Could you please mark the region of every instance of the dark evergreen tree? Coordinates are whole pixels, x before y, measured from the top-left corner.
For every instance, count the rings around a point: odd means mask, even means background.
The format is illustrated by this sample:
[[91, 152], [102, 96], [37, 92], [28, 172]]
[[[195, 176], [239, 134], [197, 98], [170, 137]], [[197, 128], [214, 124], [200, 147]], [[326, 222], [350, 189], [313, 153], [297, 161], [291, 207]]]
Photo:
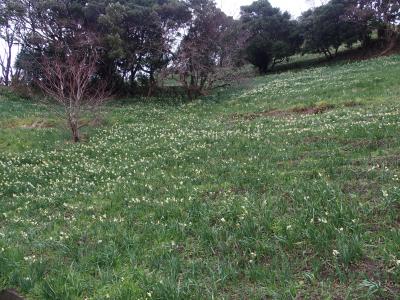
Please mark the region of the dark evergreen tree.
[[275, 8], [266, 0], [258, 0], [250, 5], [241, 7], [241, 19], [245, 28], [249, 33], [249, 38], [247, 42], [246, 52], [248, 61], [259, 68], [260, 72], [265, 73], [276, 64], [282, 62], [289, 57], [297, 52], [302, 43], [302, 39], [299, 30], [297, 21], [291, 20], [290, 14], [286, 12], [281, 12], [279, 8]]
[[323, 53], [330, 58], [334, 57], [337, 53], [341, 45], [345, 45], [350, 46], [356, 42], [365, 40], [369, 36], [370, 32], [366, 23], [357, 23], [345, 17], [351, 1], [347, 0], [332, 0], [325, 5], [304, 12], [300, 18], [301, 28], [305, 41], [303, 49], [306, 52], [318, 52]]

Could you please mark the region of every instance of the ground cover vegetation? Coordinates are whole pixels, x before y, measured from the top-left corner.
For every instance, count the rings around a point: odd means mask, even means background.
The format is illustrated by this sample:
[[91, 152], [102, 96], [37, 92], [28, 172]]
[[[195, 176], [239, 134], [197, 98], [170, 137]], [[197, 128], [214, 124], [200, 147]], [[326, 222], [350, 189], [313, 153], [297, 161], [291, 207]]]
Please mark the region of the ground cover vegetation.
[[399, 138], [400, 116], [398, 75], [400, 70], [399, 41], [400, 6], [398, 0], [331, 0], [304, 13], [296, 20], [264, 0], [242, 7], [239, 20], [227, 16], [210, 0], [75, 0], [2, 0], [0, 4], [0, 36], [4, 50], [0, 55], [0, 242], [0, 290], [12, 289], [29, 299], [400, 299], [400, 241]]
[[288, 72], [256, 78], [243, 87], [227, 88], [199, 100], [177, 103], [167, 99], [133, 103], [122, 101], [105, 107], [103, 126], [88, 128], [90, 139], [80, 144], [67, 143], [68, 133], [42, 104], [30, 103], [4, 91], [1, 96], [0, 163], [0, 288], [15, 288], [29, 299], [116, 299], [275, 298], [280, 299], [303, 298], [396, 299], [400, 292], [399, 171], [399, 87], [397, 83], [400, 56], [391, 56], [371, 60]]

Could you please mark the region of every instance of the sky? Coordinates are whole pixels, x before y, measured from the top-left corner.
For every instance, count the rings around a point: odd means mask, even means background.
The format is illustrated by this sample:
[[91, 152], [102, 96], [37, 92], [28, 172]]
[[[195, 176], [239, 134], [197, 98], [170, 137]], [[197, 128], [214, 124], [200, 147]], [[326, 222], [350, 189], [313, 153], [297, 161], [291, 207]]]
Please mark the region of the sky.
[[[316, 2], [318, 1], [296, 0], [269, 0], [271, 4], [275, 7], [279, 7], [283, 11], [288, 11], [294, 17], [300, 16], [301, 12], [305, 11], [310, 7], [312, 2]], [[254, 0], [215, 0], [220, 8], [227, 14], [238, 18], [240, 10], [240, 6], [247, 5], [251, 4]]]

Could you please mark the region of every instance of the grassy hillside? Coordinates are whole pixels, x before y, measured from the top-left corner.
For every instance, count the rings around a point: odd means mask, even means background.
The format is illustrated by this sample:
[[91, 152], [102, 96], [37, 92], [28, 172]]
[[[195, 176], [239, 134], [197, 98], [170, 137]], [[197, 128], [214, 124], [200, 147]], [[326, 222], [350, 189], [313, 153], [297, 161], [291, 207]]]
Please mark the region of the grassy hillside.
[[134, 104], [122, 101], [105, 109], [105, 122], [100, 128], [89, 128], [87, 142], [78, 145], [68, 143], [68, 134], [57, 119], [39, 105], [32, 104], [3, 92], [0, 103], [0, 288], [15, 288], [29, 299], [290, 299], [400, 299], [400, 134], [400, 55], [349, 64], [341, 64], [257, 78], [240, 88], [221, 90], [213, 95], [191, 103], [167, 104], [157, 101]]

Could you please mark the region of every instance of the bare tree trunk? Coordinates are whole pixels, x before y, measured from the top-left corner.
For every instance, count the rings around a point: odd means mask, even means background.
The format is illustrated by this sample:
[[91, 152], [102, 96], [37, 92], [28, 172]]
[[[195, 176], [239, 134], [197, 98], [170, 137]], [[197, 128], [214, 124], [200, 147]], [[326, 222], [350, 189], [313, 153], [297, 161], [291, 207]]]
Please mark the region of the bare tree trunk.
[[338, 46], [335, 48], [335, 52], [334, 56], [336, 57], [338, 53], [338, 49], [339, 51], [340, 46]]
[[147, 97], [152, 97], [156, 88], [156, 81], [154, 76], [154, 72], [152, 70], [150, 73], [149, 80], [149, 84]]
[[322, 51], [326, 57], [326, 58], [330, 59], [333, 58], [331, 51], [327, 48], [323, 48]]
[[72, 117], [70, 117], [68, 121], [68, 124], [71, 130], [72, 137], [72, 141], [75, 143], [79, 143], [81, 139], [80, 140], [80, 135], [79, 130], [78, 121], [76, 118]]
[[12, 55], [13, 39], [7, 28], [7, 30], [4, 37], [2, 37], [6, 44], [6, 48], [4, 52], [4, 57], [0, 57], [0, 70], [2, 74], [4, 83], [7, 86], [11, 85], [10, 84], [10, 79], [12, 76], [12, 68], [11, 63]]
[[69, 112], [68, 115], [67, 124], [68, 122], [68, 127], [70, 128], [71, 132], [71, 136], [72, 140], [74, 143], [78, 143], [81, 141], [80, 136], [79, 118], [77, 116], [74, 112]]
[[380, 55], [386, 55], [392, 51], [398, 44], [399, 42], [399, 38], [400, 34], [394, 29], [395, 30], [388, 30], [386, 33], [386, 40], [388, 41], [388, 45], [386, 48]]
[[8, 86], [10, 85], [12, 74], [11, 64], [12, 56], [12, 49], [13, 43], [9, 41], [8, 47], [8, 51], [7, 55], [8, 55], [6, 64], [5, 75], [5, 85]]

